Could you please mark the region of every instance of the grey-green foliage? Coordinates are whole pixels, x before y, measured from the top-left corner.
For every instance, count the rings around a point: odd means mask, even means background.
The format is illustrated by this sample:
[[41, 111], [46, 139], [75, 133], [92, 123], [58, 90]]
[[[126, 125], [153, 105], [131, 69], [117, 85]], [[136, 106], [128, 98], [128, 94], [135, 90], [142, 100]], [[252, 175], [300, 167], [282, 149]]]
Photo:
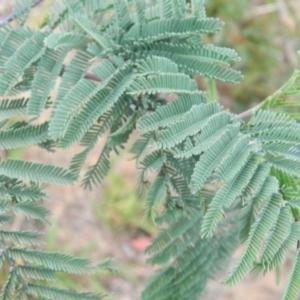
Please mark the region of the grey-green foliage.
[[[20, 230], [22, 231], [0, 229], [1, 265], [4, 269], [9, 264], [9, 272], [6, 283], [1, 290], [0, 299], [30, 299], [34, 296], [46, 299], [102, 299], [101, 295], [90, 293], [82, 293], [70, 290], [58, 289], [53, 286], [53, 282], [57, 281], [56, 272], [65, 272], [75, 274], [79, 274], [95, 272], [103, 268], [112, 268], [109, 261], [102, 265], [96, 266], [92, 266], [88, 259], [73, 257], [73, 256], [60, 253], [40, 251], [35, 248], [30, 249], [31, 246], [35, 246], [40, 244], [39, 238], [41, 233], [39, 232]], [[34, 178], [30, 178], [30, 183], [21, 180], [13, 179], [14, 175], [11, 177], [1, 175], [0, 219], [2, 226], [11, 221], [14, 215], [23, 214], [30, 218], [47, 224], [47, 216], [49, 212], [43, 205], [43, 199], [46, 195], [42, 192], [40, 184], [34, 182]], [[47, 284], [49, 281], [51, 285]]]
[[[95, 147], [100, 137], [107, 133], [105, 144], [95, 164], [89, 167], [83, 177], [83, 187], [93, 188], [103, 180], [109, 171], [111, 153], [124, 147], [135, 128], [141, 134], [130, 149], [140, 170], [138, 183], [141, 194], [145, 193], [145, 214], [163, 228], [147, 250], [150, 264], [161, 264], [161, 270], [150, 281], [142, 293], [142, 299], [196, 299], [203, 294], [207, 281], [226, 267], [232, 253], [241, 242], [247, 243], [244, 252], [225, 280], [225, 284], [236, 284], [249, 272], [267, 272], [282, 264], [286, 253], [296, 245], [300, 236], [299, 211], [300, 124], [289, 115], [262, 109], [247, 123], [224, 109], [217, 102], [210, 102], [205, 93], [198, 90], [192, 75], [197, 74], [209, 79], [233, 83], [241, 81], [242, 75], [230, 65], [240, 59], [234, 50], [205, 44], [201, 35], [217, 33], [224, 24], [218, 20], [206, 17], [203, 0], [183, 0], [155, 1], [151, 4], [142, 0], [74, 0], [54, 1], [47, 21], [39, 31], [23, 27], [32, 1], [16, 1], [14, 11], [19, 27], [3, 26], [0, 31], [0, 92], [4, 99], [0, 103], [1, 128], [0, 133], [0, 147], [7, 150], [34, 144], [51, 151], [57, 148], [69, 148], [78, 142], [84, 149], [72, 158], [69, 170], [30, 162], [8, 160], [0, 163], [1, 224], [8, 222], [12, 213], [22, 213], [42, 221], [46, 220], [45, 211], [36, 203], [43, 195], [39, 187], [39, 182], [69, 184], [78, 178], [90, 153]], [[22, 278], [53, 280], [55, 271], [78, 273], [93, 271], [84, 260], [57, 253], [47, 253], [26, 248], [3, 246], [1, 259], [13, 266], [2, 292], [2, 299], [22, 298], [23, 293], [48, 299], [99, 299], [96, 295], [79, 293], [28, 283]], [[284, 104], [287, 96], [299, 93], [299, 74], [297, 70], [291, 83], [265, 102], [264, 109]], [[7, 240], [17, 244], [23, 243], [36, 244], [37, 233], [1, 230], [0, 238], [3, 244]], [[296, 299], [299, 285], [299, 250], [283, 299]], [[45, 110], [50, 110], [48, 121], [40, 121]], [[148, 179], [149, 172], [155, 172], [154, 180]], [[17, 116], [24, 118], [19, 122], [9, 118]]]

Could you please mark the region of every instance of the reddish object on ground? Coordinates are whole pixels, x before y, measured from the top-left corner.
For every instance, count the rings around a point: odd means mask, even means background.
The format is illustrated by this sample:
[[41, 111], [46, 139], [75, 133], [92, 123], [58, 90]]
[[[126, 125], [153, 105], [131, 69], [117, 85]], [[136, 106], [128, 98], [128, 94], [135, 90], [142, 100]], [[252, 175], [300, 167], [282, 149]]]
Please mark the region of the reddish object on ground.
[[152, 239], [151, 237], [143, 236], [144, 237], [139, 237], [132, 240], [131, 239], [130, 245], [131, 243], [132, 248], [138, 252], [144, 252], [145, 248], [151, 244]]

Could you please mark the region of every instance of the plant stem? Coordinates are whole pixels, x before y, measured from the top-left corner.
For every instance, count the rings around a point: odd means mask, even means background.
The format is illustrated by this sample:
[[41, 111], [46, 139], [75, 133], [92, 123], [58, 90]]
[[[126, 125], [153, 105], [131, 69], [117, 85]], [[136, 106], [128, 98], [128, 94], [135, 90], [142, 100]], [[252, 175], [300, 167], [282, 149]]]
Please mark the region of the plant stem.
[[236, 116], [240, 119], [243, 119], [250, 116], [254, 115], [259, 109], [267, 109], [267, 108], [279, 106], [277, 101], [283, 96], [284, 96], [287, 91], [291, 88], [300, 75], [300, 70], [295, 70], [294, 72], [287, 82], [279, 88], [276, 92], [269, 96], [263, 101], [250, 109], [239, 114]]
[[[15, 18], [15, 14], [13, 12], [0, 19], [0, 27], [10, 22]], [[42, 0], [36, 0], [32, 6], [33, 7], [37, 6], [38, 5], [44, 1]]]
[[214, 79], [208, 78], [209, 79], [205, 79], [206, 84], [207, 88], [207, 92], [210, 102], [217, 102], [218, 100], [218, 94], [216, 86], [216, 83]]
[[263, 106], [266, 100], [263, 101], [250, 109], [239, 114], [237, 116], [239, 119], [243, 119], [253, 115]]

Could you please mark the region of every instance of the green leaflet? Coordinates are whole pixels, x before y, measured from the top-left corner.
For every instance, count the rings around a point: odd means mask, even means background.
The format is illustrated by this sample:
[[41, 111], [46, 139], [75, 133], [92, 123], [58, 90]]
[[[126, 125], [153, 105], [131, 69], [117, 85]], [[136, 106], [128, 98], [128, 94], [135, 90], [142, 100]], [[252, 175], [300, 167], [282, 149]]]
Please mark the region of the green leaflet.
[[297, 177], [296, 177], [289, 175], [285, 172], [278, 170], [273, 167], [271, 170], [271, 175], [275, 176], [279, 183], [279, 186], [283, 195], [285, 200], [291, 200], [299, 197], [299, 192], [298, 188]]
[[[201, 219], [201, 213], [197, 210], [187, 210], [182, 218], [178, 218], [178, 222], [171, 226], [174, 238], [171, 237], [167, 230], [163, 230], [159, 239], [155, 240], [155, 244], [157, 253], [154, 257], [156, 263], [161, 261], [167, 266], [150, 281], [142, 295], [142, 299], [163, 299], [170, 300], [175, 294], [180, 296], [181, 299], [187, 299], [193, 296], [201, 293], [209, 277], [216, 269], [216, 261], [218, 270], [224, 266], [224, 260], [237, 245], [235, 237], [236, 231], [232, 229], [220, 232], [214, 240], [202, 239], [199, 236], [199, 227]], [[163, 253], [167, 257], [168, 252], [170, 261], [167, 265]], [[231, 222], [225, 223], [225, 227], [231, 224]], [[160, 251], [161, 247], [167, 251]], [[205, 257], [204, 253], [211, 253]]]
[[89, 41], [85, 34], [64, 33], [51, 33], [45, 40], [45, 44], [50, 48], [56, 50], [60, 48], [76, 48], [81, 49], [82, 44], [84, 44]]
[[38, 220], [43, 222], [47, 222], [46, 218], [49, 213], [49, 211], [38, 203], [24, 202], [22, 202], [17, 204], [12, 207], [12, 211], [17, 215], [21, 213], [23, 213], [27, 216]]
[[[14, 264], [9, 273], [5, 284], [2, 288], [0, 299], [25, 299], [30, 295], [42, 296], [46, 299], [53, 299], [53, 297], [63, 297], [63, 299], [94, 299], [101, 299], [100, 295], [89, 293], [82, 293], [40, 285], [32, 284], [28, 281], [32, 280], [47, 281], [56, 281], [56, 271], [63, 271], [73, 273], [94, 272], [100, 269], [112, 269], [111, 264], [109, 260], [102, 263], [96, 266], [90, 266], [88, 260], [54, 252], [46, 252], [24, 248], [21, 246], [38, 245], [40, 233], [31, 231], [1, 230], [0, 232], [0, 238], [1, 242], [5, 247], [0, 256], [1, 266], [4, 260], [9, 264]], [[7, 199], [1, 199], [0, 208], [2, 214], [10, 210], [16, 215], [23, 213], [27, 216], [41, 221], [46, 222], [47, 209], [36, 202], [31, 201], [37, 201], [36, 196], [40, 198], [45, 195], [40, 191], [39, 186], [33, 184], [25, 185], [22, 181], [11, 179], [2, 175], [0, 179], [1, 183], [7, 182], [2, 188], [2, 193], [7, 195]], [[11, 217], [7, 215], [0, 215], [0, 224], [10, 221]], [[16, 193], [22, 193], [24, 190], [24, 195], [15, 198]], [[17, 198], [20, 203], [14, 203]], [[30, 201], [23, 201], [28, 198]], [[6, 245], [7, 240], [10, 245]]]
[[[84, 78], [80, 79], [74, 87], [70, 89], [68, 93], [64, 97], [60, 103], [58, 104], [50, 122], [49, 133], [52, 138], [58, 138], [62, 137], [70, 124], [72, 120], [84, 105], [92, 101], [93, 98], [101, 97], [101, 93], [108, 92], [106, 90], [110, 80], [114, 79], [114, 77], [120, 73], [120, 70], [115, 71], [109, 62], [105, 63], [105, 61], [94, 68], [94, 73], [103, 81], [97, 85], [95, 82], [88, 80]], [[100, 74], [99, 68], [103, 68], [102, 72]]]
[[154, 4], [151, 6], [146, 8], [145, 15], [146, 21], [160, 18], [161, 16], [161, 5], [159, 4]]
[[18, 202], [34, 201], [38, 201], [44, 198], [46, 194], [44, 194], [39, 186], [35, 184], [27, 185], [17, 180], [13, 180], [15, 181], [12, 181], [8, 184], [2, 183], [0, 186], [0, 190], [2, 194], [12, 196]]
[[15, 18], [19, 25], [24, 25], [25, 22], [29, 14], [31, 7], [31, 6], [34, 2], [34, 0], [16, 0], [14, 3], [13, 7], [13, 11], [16, 17]]
[[278, 190], [278, 182], [275, 177], [271, 176], [268, 176], [264, 182], [263, 181], [262, 186], [260, 190], [258, 191], [253, 200], [253, 204], [256, 208], [260, 208], [264, 202], [265, 201], [275, 192]]
[[34, 63], [28, 67], [24, 72], [20, 80], [20, 81], [17, 82], [7, 91], [6, 95], [9, 97], [18, 97], [22, 96], [20, 94], [25, 92], [25, 93], [29, 91], [31, 87], [32, 82], [34, 77], [35, 67], [35, 63]]
[[240, 239], [243, 243], [247, 238], [249, 234], [251, 227], [255, 220], [257, 214], [256, 210], [260, 209], [261, 203], [266, 200], [275, 192], [278, 187], [278, 185], [275, 178], [269, 176], [270, 170], [270, 166], [267, 164], [259, 164], [255, 172], [243, 194], [243, 196], [251, 199], [243, 208], [240, 215]]
[[119, 28], [122, 29], [127, 29], [131, 24], [132, 23], [128, 9], [128, 7], [127, 0], [114, 0], [114, 7], [116, 14], [116, 22]]
[[2, 268], [4, 260], [5, 260], [5, 258], [2, 252], [0, 255], [0, 267]]
[[[11, 222], [11, 217], [6, 215], [0, 215], [0, 225], [2, 225], [9, 222], [10, 220]], [[2, 259], [0, 256], [0, 266], [3, 266], [1, 265], [2, 263], [1, 259]]]
[[6, 198], [1, 199], [0, 206], [0, 213], [2, 214], [7, 212], [7, 210], [8, 212], [10, 208], [9, 206], [10, 200], [7, 196]]
[[206, 14], [204, 4], [205, 1], [203, 0], [195, 0], [191, 1], [192, 12], [194, 16], [196, 16], [200, 18], [202, 18], [206, 17]]
[[287, 114], [280, 113], [276, 113], [271, 111], [262, 110], [252, 117], [249, 123], [249, 124], [253, 126], [252, 131], [257, 132], [263, 131], [271, 128], [272, 127], [274, 128], [273, 124], [275, 123], [275, 128], [280, 127], [286, 125], [294, 125], [296, 124], [295, 120], [291, 119]]
[[187, 73], [192, 74], [196, 74], [222, 81], [233, 83], [238, 83], [243, 78], [240, 72], [236, 71], [232, 69], [221, 66], [213, 62], [202, 61], [197, 58], [192, 58], [187, 56], [181, 55], [171, 55], [171, 59], [178, 64], [181, 68], [185, 69]]
[[[128, 106], [123, 98], [117, 105], [118, 106], [114, 105], [111, 110], [103, 115], [100, 119], [100, 124], [96, 124], [92, 126], [90, 130], [85, 134], [81, 141], [81, 145], [87, 148], [73, 157], [71, 162], [70, 169], [73, 173], [77, 175], [80, 171], [83, 165], [89, 154], [95, 146], [97, 142], [103, 133], [111, 127], [113, 127], [119, 120], [121, 115], [126, 111], [126, 106]], [[104, 161], [99, 158], [96, 165], [94, 165], [94, 171], [96, 171], [98, 166], [100, 166], [100, 161]], [[87, 173], [97, 174], [88, 170]], [[100, 182], [102, 177], [99, 177], [98, 183]], [[104, 156], [100, 156], [104, 159]], [[109, 167], [107, 166], [107, 172]], [[94, 182], [97, 183], [97, 181]]]
[[169, 181], [167, 178], [163, 177], [157, 177], [150, 187], [146, 197], [145, 204], [146, 208], [145, 215], [150, 216], [151, 216], [152, 212], [152, 211], [162, 200], [167, 190], [167, 186]]
[[137, 116], [136, 112], [133, 112], [133, 113], [126, 121], [122, 126], [115, 131], [111, 133], [109, 137], [112, 138], [117, 138], [129, 132], [132, 132], [135, 126], [136, 121], [137, 117]]
[[142, 135], [135, 141], [130, 150], [130, 153], [134, 154], [133, 160], [134, 159], [136, 159], [138, 161], [141, 156], [146, 152], [148, 147], [151, 143], [153, 136], [154, 135], [150, 132], [151, 133], [146, 133]]
[[25, 147], [34, 144], [38, 144], [44, 142], [48, 140], [48, 122], [40, 125], [30, 125], [19, 127], [21, 128], [4, 130], [0, 131], [0, 149], [13, 149]]
[[16, 244], [21, 245], [25, 244], [26, 245], [38, 245], [39, 243], [37, 240], [40, 234], [36, 232], [26, 231], [12, 231], [0, 230], [0, 238], [5, 241], [10, 241]]
[[280, 157], [271, 157], [268, 161], [273, 167], [289, 175], [300, 177], [300, 163], [299, 161], [291, 160]]
[[89, 167], [89, 169], [85, 175], [85, 177], [83, 181], [83, 185], [85, 189], [86, 188], [92, 189], [93, 186], [101, 182], [105, 177], [107, 175], [110, 168], [110, 164], [109, 157], [111, 149], [107, 146], [102, 150], [102, 151], [98, 158], [97, 162], [92, 166]]
[[[50, 136], [55, 139], [62, 137], [65, 131], [70, 123], [81, 107], [85, 104], [102, 89], [102, 85], [97, 85], [93, 82], [82, 78], [65, 96], [59, 104], [58, 104], [56, 109], [50, 122], [49, 131]], [[82, 95], [79, 99], [78, 95]]]
[[221, 181], [228, 181], [233, 178], [238, 172], [245, 164], [256, 149], [256, 145], [250, 145], [248, 136], [244, 135], [238, 137], [236, 142], [233, 146], [230, 153], [222, 159], [221, 163], [216, 169], [214, 176]]
[[178, 18], [183, 17], [185, 14], [185, 6], [186, 4], [184, 0], [171, 0], [173, 1], [169, 1], [161, 2], [160, 4], [162, 12], [163, 17], [166, 18], [173, 18], [171, 17]]
[[158, 150], [146, 156], [141, 163], [141, 164], [143, 167], [143, 171], [146, 172], [147, 170], [152, 171], [154, 171], [161, 168], [164, 163], [166, 163], [167, 159], [166, 155], [162, 152]]
[[79, 258], [64, 254], [55, 252], [44, 252], [36, 250], [32, 250], [17, 248], [10, 248], [6, 251], [8, 256], [13, 259], [23, 259], [31, 263], [35, 263], [44, 267], [50, 268], [51, 269], [57, 271], [72, 273], [85, 273], [92, 272], [93, 268], [88, 265], [89, 261], [87, 259]]
[[289, 201], [288, 200], [288, 205], [294, 208], [300, 208], [300, 199], [293, 199]]
[[284, 124], [281, 126], [275, 126], [271, 128], [265, 128], [265, 130], [259, 131], [257, 134], [258, 138], [264, 143], [277, 142], [288, 142], [299, 143], [300, 139], [298, 133], [300, 129], [300, 125], [298, 124]]
[[196, 93], [196, 85], [195, 81], [185, 74], [181, 74], [159, 73], [160, 74], [142, 76], [143, 75], [137, 75], [135, 79], [128, 88], [128, 94], [132, 95], [147, 94], [168, 93], [172, 93], [172, 92], [180, 94], [189, 93], [193, 94]]
[[218, 223], [224, 215], [224, 209], [230, 207], [234, 200], [242, 194], [249, 183], [253, 174], [256, 170], [258, 166], [252, 156], [245, 165], [234, 178], [221, 187], [217, 192], [215, 196], [209, 206], [207, 213], [205, 214], [202, 226], [201, 231], [203, 237], [211, 237], [216, 228]]
[[80, 51], [78, 51], [71, 60], [66, 67], [63, 74], [59, 85], [55, 104], [54, 102], [54, 107], [58, 107], [56, 106], [62, 101], [65, 96], [69, 91], [72, 88], [78, 83], [81, 78], [83, 78], [87, 71], [89, 66], [89, 61], [91, 57], [88, 53]]
[[183, 151], [179, 149], [179, 147], [172, 149], [175, 158], [188, 158], [194, 155], [198, 155], [207, 150], [221, 137], [222, 137], [224, 133], [233, 128], [229, 123], [230, 121], [230, 115], [225, 112], [220, 112], [209, 118], [202, 128], [201, 133], [197, 135], [192, 138], [187, 138], [183, 145]]
[[282, 244], [281, 247], [276, 253], [272, 260], [267, 264], [263, 265], [263, 269], [265, 272], [268, 271], [272, 270], [276, 267], [283, 263], [285, 256], [290, 249], [296, 244], [299, 237], [300, 231], [300, 226], [298, 222], [295, 222], [291, 224], [290, 231], [288, 235]]
[[131, 28], [124, 36], [124, 42], [128, 42], [132, 40], [136, 40], [142, 42], [152, 42], [167, 38], [184, 36], [188, 36], [199, 33], [212, 33], [216, 32], [220, 30], [223, 24], [216, 19], [208, 19], [186, 18], [184, 19], [178, 19], [156, 20], [146, 23], [141, 25], [137, 24], [131, 27]]
[[103, 81], [109, 78], [111, 78], [114, 73], [115, 73], [116, 69], [113, 64], [109, 60], [105, 59], [106, 60], [103, 60], [92, 69], [93, 73], [101, 80], [99, 81]]
[[137, 68], [138, 72], [143, 74], [160, 73], [174, 73], [174, 74], [178, 73], [178, 68], [177, 64], [166, 58], [162, 57], [160, 57], [152, 56], [150, 59], [150, 57], [137, 63]]
[[85, 5], [89, 14], [96, 14], [100, 12], [103, 12], [111, 10], [113, 6], [113, 0], [86, 0], [85, 3]]
[[239, 128], [236, 126], [227, 127], [228, 130], [223, 132], [215, 141], [215, 142], [210, 145], [210, 151], [206, 151], [201, 155], [199, 161], [195, 165], [192, 176], [191, 181], [191, 189], [192, 193], [195, 193], [202, 188], [204, 184], [207, 180], [213, 171], [227, 154], [231, 149], [234, 145], [238, 139], [237, 136], [239, 132]]
[[98, 26], [94, 25], [88, 18], [81, 14], [77, 14], [71, 17], [73, 20], [82, 30], [93, 38], [103, 50], [106, 50], [113, 46], [114, 44], [111, 40], [98, 33], [100, 31]]
[[223, 64], [227, 66], [236, 61], [240, 59], [237, 54], [234, 50], [226, 48], [209, 45], [196, 46], [187, 44], [174, 44], [163, 42], [161, 42], [154, 45], [151, 51], [154, 55], [156, 53], [160, 56], [172, 57], [172, 55], [181, 55], [178, 57], [188, 57], [196, 59], [200, 61]]
[[[0, 161], [0, 224], [8, 224], [12, 215], [22, 214], [45, 223], [48, 212], [42, 205], [44, 194], [39, 183], [71, 184], [81, 175], [81, 171], [100, 138], [106, 134], [107, 138], [94, 165], [88, 166], [83, 178], [83, 186], [91, 188], [100, 183], [108, 173], [111, 153], [124, 148], [135, 128], [142, 134], [134, 142], [131, 151], [138, 164], [140, 186], [149, 188], [146, 197], [146, 215], [153, 216], [156, 209], [155, 222], [163, 228], [147, 250], [150, 264], [161, 264], [161, 269], [151, 280], [142, 294], [142, 299], [189, 300], [199, 298], [208, 281], [222, 270], [238, 243], [238, 238], [246, 242], [245, 252], [227, 280], [227, 284], [235, 284], [249, 271], [268, 271], [280, 265], [289, 249], [294, 247], [299, 239], [299, 205], [299, 136], [300, 124], [285, 114], [259, 110], [247, 124], [215, 103], [207, 103], [207, 97], [198, 87], [193, 78], [195, 74], [214, 80], [236, 83], [243, 77], [230, 66], [240, 59], [234, 50], [207, 44], [201, 34], [217, 32], [223, 25], [219, 20], [206, 17], [204, 0], [179, 0], [157, 1], [152, 5], [141, 0], [55, 0], [39, 31], [4, 25], [0, 31], [0, 93], [8, 97], [0, 102], [0, 148], [6, 150], [33, 145], [52, 151], [57, 147], [68, 148], [79, 142], [81, 148], [71, 160], [69, 171], [58, 167], [19, 160]], [[108, 261], [93, 268], [88, 260], [57, 253], [48, 253], [16, 245], [37, 244], [37, 234], [32, 232], [0, 229], [0, 241], [12, 243], [14, 247], [4, 244], [0, 259], [1, 264], [5, 261], [11, 268], [2, 290], [1, 298], [23, 300], [27, 297], [49, 299], [101, 299], [100, 295], [83, 293], [35, 284], [32, 280], [55, 281], [55, 272], [88, 273], [100, 268], [110, 268]], [[299, 93], [299, 71], [295, 71], [291, 80], [262, 106], [286, 105], [284, 97]], [[298, 290], [299, 257], [297, 253], [295, 265], [284, 298], [293, 300]], [[17, 0], [14, 6], [15, 19], [22, 25], [27, 18], [32, 1]], [[152, 172], [154, 178], [148, 181], [147, 172]], [[21, 259], [25, 263], [16, 265]]]
[[82, 3], [82, 1], [73, 0], [69, 0], [65, 1], [64, 2], [55, 0], [50, 10], [49, 14], [48, 27], [49, 27], [53, 30], [57, 27], [64, 28], [64, 29], [68, 28], [69, 23], [67, 26], [64, 22], [69, 17], [69, 13], [79, 10], [80, 10]]
[[10, 99], [2, 100], [0, 103], [0, 116], [6, 118], [12, 117], [15, 116], [21, 116], [26, 114], [26, 108], [28, 101], [28, 99], [24, 98], [19, 98], [21, 99], [9, 100]]
[[275, 143], [265, 144], [263, 149], [274, 156], [283, 156], [291, 160], [295, 160], [293, 161], [300, 159], [300, 150], [299, 146], [294, 144], [295, 143], [283, 142], [278, 142], [280, 143]]
[[2, 94], [6, 94], [18, 83], [19, 77], [23, 75], [25, 71], [29, 67], [42, 56], [45, 50], [43, 44], [43, 40], [47, 34], [41, 32], [37, 32], [32, 34], [32, 36], [25, 40], [21, 46], [17, 48], [15, 52], [8, 59], [4, 64], [5, 73], [0, 74], [0, 90]]
[[34, 77], [32, 84], [31, 91], [31, 95], [28, 101], [27, 108], [27, 113], [30, 114], [39, 116], [44, 108], [46, 104], [48, 97], [55, 85], [55, 82], [62, 68], [63, 62], [67, 55], [70, 49], [56, 51], [49, 49], [47, 49], [44, 56], [41, 59], [38, 64], [37, 70]]
[[12, 299], [13, 299], [15, 293], [15, 289], [17, 281], [17, 275], [15, 271], [16, 270], [11, 270], [8, 275], [7, 279], [4, 286], [2, 288], [0, 298], [1, 300]]
[[299, 279], [300, 273], [300, 250], [298, 249], [296, 253], [296, 257], [295, 261], [293, 265], [293, 268], [288, 280], [288, 285], [287, 285], [282, 299], [285, 300], [296, 300], [298, 296], [300, 287]]
[[[273, 177], [269, 176], [264, 180], [260, 176], [256, 179], [261, 181], [254, 191], [254, 196], [243, 208], [240, 215], [240, 239], [243, 243], [247, 239], [253, 223], [255, 222], [257, 213], [256, 214], [256, 210], [261, 209], [262, 204], [268, 200], [274, 192], [276, 192], [278, 188], [278, 184], [277, 180]], [[262, 169], [262, 173], [266, 171], [266, 165], [260, 165], [256, 172]]]
[[289, 232], [292, 220], [291, 219], [291, 215], [288, 207], [282, 207], [273, 230], [268, 238], [263, 250], [259, 261], [257, 262], [260, 264], [268, 264], [274, 257], [276, 253], [280, 250], [281, 246]]
[[32, 36], [32, 32], [29, 30], [21, 27], [7, 32], [4, 39], [2, 40], [1, 41], [1, 45], [0, 49], [2, 54], [0, 58], [1, 73], [5, 70], [4, 67], [5, 64], [12, 55], [13, 55], [17, 48], [21, 46], [24, 41]]
[[50, 165], [46, 165], [18, 160], [9, 159], [5, 162], [0, 163], [0, 174], [13, 178], [24, 180], [29, 180], [35, 182], [43, 182], [61, 184], [69, 184], [73, 183], [74, 179], [75, 179], [73, 175], [67, 171], [61, 168]]
[[135, 9], [137, 18], [137, 22], [141, 24], [145, 21], [146, 7], [146, 5], [145, 1], [141, 0], [135, 0]]
[[161, 148], [170, 148], [181, 142], [188, 136], [194, 135], [194, 134], [198, 133], [208, 120], [210, 116], [220, 111], [220, 106], [215, 103], [207, 103], [209, 104], [204, 104], [191, 107], [190, 111], [185, 114], [182, 120], [172, 124], [166, 129], [162, 131], [156, 143], [156, 147]]
[[225, 283], [229, 285], [234, 285], [244, 277], [248, 271], [250, 271], [255, 261], [255, 258], [262, 244], [265, 235], [271, 227], [276, 219], [279, 213], [280, 209], [279, 205], [281, 200], [281, 196], [277, 194], [273, 194], [269, 200], [267, 205], [263, 209], [260, 214], [260, 216], [254, 224], [253, 224], [247, 241], [247, 245], [242, 256], [238, 262], [232, 270], [229, 275], [225, 280]]
[[124, 130], [121, 134], [121, 132], [115, 135], [110, 135], [107, 140], [106, 144], [97, 161], [93, 166], [89, 167], [89, 169], [84, 176], [83, 185], [86, 188], [91, 188], [96, 185], [100, 183], [108, 173], [110, 167], [110, 163], [109, 159], [110, 153], [113, 149], [117, 152], [116, 147], [122, 147], [123, 144], [126, 143], [134, 127], [127, 127], [127, 130]]
[[140, 170], [137, 181], [137, 184], [138, 190], [141, 196], [144, 196], [146, 187], [148, 181], [146, 177], [148, 171], [152, 172], [157, 170], [161, 168], [167, 161], [167, 156], [162, 152], [158, 150], [144, 157], [143, 161], [140, 162], [141, 165]]
[[[167, 229], [161, 231], [154, 240], [152, 244], [146, 248], [146, 253], [150, 255], [151, 254], [160, 255], [163, 251], [163, 249], [169, 248], [173, 241], [175, 245], [175, 243], [180, 241], [180, 237], [185, 235], [182, 235], [187, 232], [193, 228], [193, 226], [199, 226], [199, 216], [196, 212], [190, 211], [191, 215], [183, 214], [178, 218], [177, 222], [175, 222]], [[182, 249], [178, 248], [174, 246], [172, 251], [169, 249], [170, 257], [175, 255], [177, 253], [173, 252], [178, 250], [178, 254]], [[150, 260], [153, 261], [153, 256]]]
[[164, 127], [172, 123], [174, 123], [184, 116], [185, 113], [189, 111], [192, 106], [200, 104], [205, 103], [206, 100], [204, 94], [200, 93], [198, 94], [186, 94], [182, 95], [177, 99], [166, 105], [160, 107], [156, 109], [154, 113], [147, 114], [142, 117], [138, 120], [138, 130], [142, 132], [147, 131], [154, 130], [160, 127]]
[[103, 89], [88, 102], [84, 108], [78, 115], [76, 118], [71, 121], [69, 126], [66, 130], [66, 132], [60, 143], [64, 148], [67, 148], [77, 141], [79, 141], [83, 136], [90, 128], [93, 124], [100, 116], [106, 112], [117, 102], [132, 81], [134, 77], [130, 74], [128, 75], [128, 68], [120, 71], [116, 76], [115, 81], [112, 85], [113, 91], [108, 91], [107, 89]]
[[61, 299], [72, 300], [82, 299], [91, 300], [100, 300], [104, 298], [100, 295], [95, 294], [91, 293], [80, 293], [65, 289], [61, 289], [52, 287], [48, 287], [29, 283], [25, 289], [25, 293], [31, 295], [39, 297], [42, 297], [46, 299], [55, 299], [58, 297], [64, 297]]
[[57, 278], [54, 271], [50, 269], [35, 266], [25, 265], [20, 265], [19, 267], [18, 265], [18, 270], [22, 276], [29, 278], [41, 280], [51, 281], [55, 281], [58, 279]]

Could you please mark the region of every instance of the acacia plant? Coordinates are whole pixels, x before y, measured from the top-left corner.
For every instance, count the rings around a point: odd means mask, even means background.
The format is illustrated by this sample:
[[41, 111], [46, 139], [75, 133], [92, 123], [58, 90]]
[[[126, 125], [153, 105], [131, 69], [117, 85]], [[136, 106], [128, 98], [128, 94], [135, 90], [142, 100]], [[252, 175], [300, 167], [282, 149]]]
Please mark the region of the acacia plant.
[[[63, 254], [37, 250], [38, 234], [34, 232], [9, 230], [9, 223], [15, 215], [22, 213], [45, 223], [47, 211], [43, 206], [43, 183], [70, 184], [81, 179], [85, 188], [92, 188], [100, 183], [108, 173], [110, 154], [125, 145], [132, 131], [140, 133], [130, 151], [136, 160], [139, 169], [138, 188], [145, 197], [145, 216], [151, 218], [162, 229], [146, 251], [151, 265], [161, 265], [160, 271], [149, 281], [142, 294], [142, 299], [196, 299], [203, 294], [208, 280], [226, 267], [231, 255], [238, 245], [245, 243], [244, 252], [223, 282], [227, 285], [235, 285], [248, 273], [268, 272], [283, 264], [287, 251], [296, 249], [294, 265], [282, 298], [286, 300], [296, 299], [300, 285], [300, 203], [299, 186], [300, 166], [300, 125], [292, 114], [278, 112], [279, 107], [299, 105], [290, 97], [300, 93], [300, 71], [296, 70], [284, 86], [256, 107], [237, 116], [226, 110], [213, 98], [198, 89], [192, 75], [200, 75], [212, 82], [216, 80], [237, 84], [243, 76], [230, 66], [240, 58], [234, 50], [205, 43], [202, 34], [213, 34], [222, 28], [223, 22], [206, 16], [203, 0], [166, 0], [157, 1], [131, 0], [57, 0], [38, 30], [27, 28], [26, 23], [31, 7], [42, 1], [15, 0], [12, 14], [1, 21], [0, 40], [0, 117], [0, 149], [7, 150], [36, 145], [50, 151], [60, 148], [65, 149], [79, 143], [84, 149], [72, 158], [69, 169], [21, 160], [3, 159], [0, 164], [0, 222], [5, 226], [0, 232], [1, 251], [0, 256], [1, 265], [8, 273], [6, 282], [2, 289], [1, 299], [101, 299], [101, 295], [64, 290], [46, 282], [55, 280], [55, 272], [83, 273], [111, 267], [110, 260], [92, 267], [87, 260]], [[79, 175], [91, 150], [106, 132], [107, 139], [96, 163], [89, 167], [82, 180]], [[172, 102], [168, 94], [173, 94]]]

